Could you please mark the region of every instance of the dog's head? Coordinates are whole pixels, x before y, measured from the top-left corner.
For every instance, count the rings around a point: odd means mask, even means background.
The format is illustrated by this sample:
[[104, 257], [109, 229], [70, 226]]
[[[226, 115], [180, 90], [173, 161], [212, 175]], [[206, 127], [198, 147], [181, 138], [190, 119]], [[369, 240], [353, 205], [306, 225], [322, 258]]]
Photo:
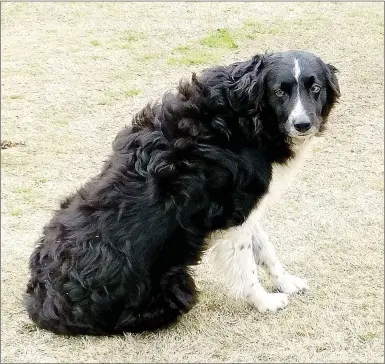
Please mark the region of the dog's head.
[[308, 52], [298, 51], [290, 51], [254, 57], [252, 61], [238, 63], [230, 66], [230, 72], [233, 83], [230, 99], [234, 107], [242, 107], [247, 104], [248, 109], [253, 108], [264, 114], [268, 123], [279, 123], [275, 125], [266, 125], [269, 129], [278, 127], [280, 131], [292, 138], [304, 138], [314, 135], [323, 130], [329, 111], [340, 95], [339, 85], [335, 74], [337, 70], [334, 66], [325, 63], [318, 57]]

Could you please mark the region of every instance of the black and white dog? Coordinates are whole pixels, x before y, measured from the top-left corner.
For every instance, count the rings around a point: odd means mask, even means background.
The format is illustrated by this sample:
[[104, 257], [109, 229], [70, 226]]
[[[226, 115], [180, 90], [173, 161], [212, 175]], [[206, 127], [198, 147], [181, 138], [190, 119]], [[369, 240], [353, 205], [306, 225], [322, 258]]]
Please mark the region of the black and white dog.
[[[196, 289], [188, 267], [196, 264], [214, 236], [216, 261], [229, 283], [232, 292], [261, 311], [276, 311], [288, 303], [287, 295], [309, 288], [304, 280], [285, 271], [266, 235], [257, 221], [266, 205], [281, 192], [299, 165], [314, 136], [323, 131], [326, 120], [340, 93], [334, 67], [308, 52], [292, 51], [254, 56], [251, 60], [205, 70], [200, 77], [193, 75], [191, 82], [181, 82], [176, 92], [165, 94], [162, 101], [146, 107], [134, 117], [132, 124], [119, 133], [113, 145], [113, 153], [99, 174], [65, 201], [47, 225], [30, 260], [31, 277], [27, 286], [26, 304], [29, 315], [40, 327], [62, 334], [91, 334], [95, 335], [152, 330], [166, 326], [191, 309], [196, 302]], [[268, 293], [258, 281], [258, 266], [266, 269], [280, 293]]]

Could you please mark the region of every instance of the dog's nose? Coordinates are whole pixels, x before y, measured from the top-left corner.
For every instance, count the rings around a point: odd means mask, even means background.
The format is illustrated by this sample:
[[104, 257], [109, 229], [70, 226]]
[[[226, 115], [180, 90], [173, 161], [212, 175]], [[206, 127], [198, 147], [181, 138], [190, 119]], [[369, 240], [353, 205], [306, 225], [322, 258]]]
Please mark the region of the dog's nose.
[[311, 124], [308, 118], [301, 118], [303, 119], [299, 119], [294, 122], [294, 127], [298, 132], [302, 132], [302, 133], [306, 132], [311, 128]]

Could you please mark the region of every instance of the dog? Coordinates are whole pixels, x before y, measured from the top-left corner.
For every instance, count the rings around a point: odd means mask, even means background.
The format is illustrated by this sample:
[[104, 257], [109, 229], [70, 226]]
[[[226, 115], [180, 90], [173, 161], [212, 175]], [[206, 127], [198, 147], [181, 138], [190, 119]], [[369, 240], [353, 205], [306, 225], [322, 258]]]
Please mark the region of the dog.
[[[258, 222], [265, 208], [278, 197], [301, 164], [312, 140], [323, 132], [330, 112], [341, 94], [336, 76], [337, 69], [311, 53], [302, 51], [283, 52], [257, 55], [246, 61], [205, 69], [199, 77], [194, 73], [189, 81], [181, 81], [176, 91], [166, 93], [161, 100], [148, 105], [133, 117], [132, 124], [119, 132], [113, 144], [113, 152], [98, 175], [65, 200], [46, 226], [30, 258], [30, 276], [25, 297], [28, 316], [41, 328], [60, 334], [73, 335], [77, 334], [106, 335], [153, 330], [169, 327], [197, 303], [197, 293], [190, 269], [199, 262], [204, 251], [212, 247], [217, 267], [226, 279], [233, 295], [244, 300], [261, 312], [279, 310], [288, 304], [288, 295], [309, 289], [306, 281], [287, 272], [277, 257], [275, 250]], [[279, 292], [269, 294], [258, 281], [259, 266], [267, 271]]]

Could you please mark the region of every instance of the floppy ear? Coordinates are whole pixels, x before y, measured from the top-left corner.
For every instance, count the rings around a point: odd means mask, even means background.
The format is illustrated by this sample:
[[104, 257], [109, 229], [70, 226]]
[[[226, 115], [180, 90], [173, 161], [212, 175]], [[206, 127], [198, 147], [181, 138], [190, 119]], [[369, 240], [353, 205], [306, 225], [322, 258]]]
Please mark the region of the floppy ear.
[[330, 64], [326, 64], [328, 70], [327, 75], [328, 96], [328, 101], [331, 105], [332, 104], [340, 97], [340, 91], [339, 84], [337, 79], [336, 74], [339, 70], [334, 66]]
[[228, 97], [230, 105], [237, 111], [254, 109], [252, 110], [256, 110], [260, 107], [264, 91], [264, 86], [263, 57], [258, 55], [252, 58], [252, 60], [236, 64], [230, 66], [230, 75], [231, 83], [228, 90]]
[[340, 96], [340, 90], [338, 81], [336, 75], [338, 71], [336, 67], [330, 64], [324, 64], [326, 75], [326, 88], [327, 98], [326, 102], [323, 106], [322, 111], [322, 116], [326, 119], [328, 115]]

